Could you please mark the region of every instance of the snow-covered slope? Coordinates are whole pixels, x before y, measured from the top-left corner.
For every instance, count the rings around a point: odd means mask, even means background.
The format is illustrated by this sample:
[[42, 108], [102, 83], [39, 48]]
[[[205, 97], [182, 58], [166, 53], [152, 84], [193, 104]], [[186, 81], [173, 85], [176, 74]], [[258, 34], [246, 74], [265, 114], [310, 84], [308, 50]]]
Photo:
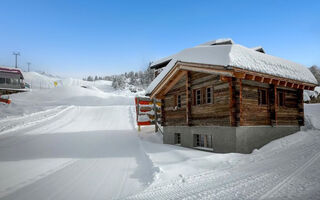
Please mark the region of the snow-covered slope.
[[79, 86], [96, 87], [103, 90], [108, 92], [112, 92], [114, 91], [112, 87], [111, 86], [111, 81], [100, 80], [96, 81], [85, 81], [80, 79], [72, 78], [63, 78], [56, 76], [35, 72], [23, 72], [24, 78], [25, 78], [25, 82], [30, 84], [33, 90], [34, 89], [48, 89], [53, 88], [55, 87], [54, 82], [57, 82], [57, 87], [75, 86]]
[[[18, 115], [26, 115], [32, 113], [54, 108], [54, 107], [59, 106], [81, 105], [92, 106], [115, 105], [133, 105], [134, 103], [133, 97], [137, 94], [132, 93], [128, 90], [117, 91], [112, 88], [111, 81], [107, 81], [101, 80], [92, 82], [71, 78], [62, 78], [40, 74], [36, 72], [24, 72], [25, 81], [32, 84], [32, 88], [31, 92], [19, 93], [10, 95], [12, 103], [8, 105], [1, 103], [0, 106], [1, 111], [0, 114], [0, 119]], [[54, 81], [58, 82], [57, 88], [54, 85]]]

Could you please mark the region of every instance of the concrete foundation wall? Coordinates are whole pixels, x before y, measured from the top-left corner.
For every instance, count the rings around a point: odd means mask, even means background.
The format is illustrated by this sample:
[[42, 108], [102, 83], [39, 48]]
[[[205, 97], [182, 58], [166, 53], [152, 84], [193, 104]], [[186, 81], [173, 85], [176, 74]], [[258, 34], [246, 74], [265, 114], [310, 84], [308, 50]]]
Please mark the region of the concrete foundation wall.
[[279, 126], [275, 127], [269, 126], [252, 126], [233, 127], [211, 126], [164, 126], [164, 135], [163, 139], [165, 144], [175, 144], [175, 133], [181, 133], [181, 146], [188, 147], [195, 147], [195, 140], [194, 134], [203, 134], [212, 135], [213, 139], [213, 151], [220, 153], [236, 152], [241, 153], [251, 153], [254, 149], [259, 148], [273, 140], [289, 135], [296, 132], [300, 130], [300, 126]]
[[241, 127], [237, 127], [236, 138], [237, 136], [237, 144], [236, 146], [237, 152], [244, 153], [251, 153], [254, 149], [258, 149], [265, 145], [273, 140], [292, 134], [299, 131], [301, 127], [297, 126], [279, 126], [273, 127], [269, 126], [253, 127], [248, 127], [245, 126]]

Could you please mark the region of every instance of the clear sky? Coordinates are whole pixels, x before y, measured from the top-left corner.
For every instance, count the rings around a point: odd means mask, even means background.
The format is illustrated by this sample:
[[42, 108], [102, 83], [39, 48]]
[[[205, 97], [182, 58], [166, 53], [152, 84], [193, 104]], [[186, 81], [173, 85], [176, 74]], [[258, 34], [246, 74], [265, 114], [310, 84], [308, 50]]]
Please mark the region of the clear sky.
[[219, 38], [231, 38], [237, 43], [250, 47], [262, 45], [267, 53], [297, 62], [309, 66], [315, 64], [320, 65], [320, 1], [310, 1], [306, 0], [294, 1], [285, 0], [271, 1], [241, 1], [187, 0], [183, 1], [165, 0], [128, 1], [60, 0], [20, 0], [1, 0], [0, 5], [0, 65], [14, 66], [13, 51], [20, 51], [21, 55], [19, 60], [21, 68], [26, 69], [26, 62], [32, 62], [32, 68], [58, 75], [66, 76], [83, 77], [89, 75], [104, 75], [117, 74], [132, 70], [139, 70], [145, 68], [148, 62], [177, 52], [183, 49], [211, 40]]

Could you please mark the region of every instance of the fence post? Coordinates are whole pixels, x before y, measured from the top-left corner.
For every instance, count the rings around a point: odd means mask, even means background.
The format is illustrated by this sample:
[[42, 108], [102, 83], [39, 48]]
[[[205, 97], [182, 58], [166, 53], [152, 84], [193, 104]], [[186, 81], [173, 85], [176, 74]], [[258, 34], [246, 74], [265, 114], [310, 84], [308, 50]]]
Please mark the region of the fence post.
[[[139, 124], [139, 114], [140, 110], [139, 97], [137, 97], [137, 107], [136, 111], [137, 119], [137, 123]], [[138, 124], [138, 130], [140, 133], [141, 129], [140, 124], [139, 126]]]

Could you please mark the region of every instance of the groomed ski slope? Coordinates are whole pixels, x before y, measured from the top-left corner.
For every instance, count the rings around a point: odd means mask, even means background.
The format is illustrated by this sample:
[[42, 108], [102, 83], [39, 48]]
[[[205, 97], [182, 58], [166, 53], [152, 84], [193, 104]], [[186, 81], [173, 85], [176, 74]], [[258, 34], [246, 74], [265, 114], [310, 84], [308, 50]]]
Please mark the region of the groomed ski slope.
[[152, 181], [153, 174], [151, 161], [140, 148], [138, 136], [135, 134], [131, 106], [101, 106], [97, 107], [83, 106], [74, 106], [46, 121], [12, 131], [8, 134], [1, 135], [0, 140], [0, 198], [5, 199], [108, 199], [122, 197], [144, 189], [147, 184]]

